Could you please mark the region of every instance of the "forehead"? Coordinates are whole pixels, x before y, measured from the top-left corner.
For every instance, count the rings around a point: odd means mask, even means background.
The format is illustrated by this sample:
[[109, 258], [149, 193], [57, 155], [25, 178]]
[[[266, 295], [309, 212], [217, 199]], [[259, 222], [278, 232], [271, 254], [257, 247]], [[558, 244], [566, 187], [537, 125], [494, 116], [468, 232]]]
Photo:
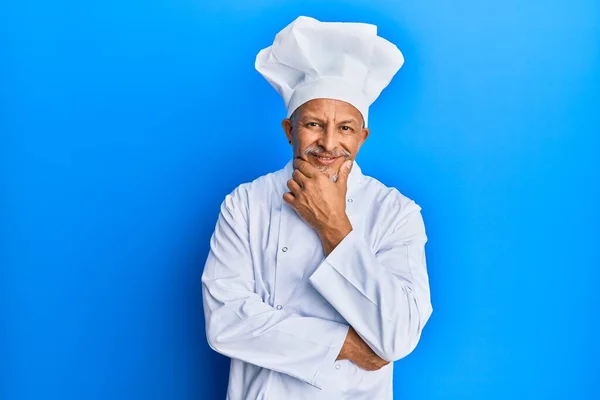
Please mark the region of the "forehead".
[[335, 118], [336, 120], [349, 119], [354, 119], [358, 122], [362, 120], [362, 115], [355, 107], [348, 103], [343, 101], [331, 99], [313, 99], [303, 104], [300, 108], [300, 116], [313, 116], [328, 119]]

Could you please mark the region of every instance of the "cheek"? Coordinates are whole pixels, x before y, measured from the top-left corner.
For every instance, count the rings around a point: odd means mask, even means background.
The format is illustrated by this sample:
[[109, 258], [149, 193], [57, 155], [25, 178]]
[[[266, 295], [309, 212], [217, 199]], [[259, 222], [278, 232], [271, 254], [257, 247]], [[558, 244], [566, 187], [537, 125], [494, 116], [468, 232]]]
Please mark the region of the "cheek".
[[298, 156], [302, 154], [306, 148], [307, 147], [303, 140], [299, 137], [295, 136], [292, 142], [293, 146], [293, 150], [294, 156]]
[[358, 135], [352, 135], [354, 136], [350, 136], [344, 137], [341, 141], [340, 139], [340, 143], [342, 147], [353, 155], [355, 155], [359, 148], [359, 142]]
[[309, 131], [303, 130], [298, 130], [294, 137], [294, 142], [295, 146], [299, 151], [303, 151], [307, 148], [314, 144], [318, 140], [318, 136]]

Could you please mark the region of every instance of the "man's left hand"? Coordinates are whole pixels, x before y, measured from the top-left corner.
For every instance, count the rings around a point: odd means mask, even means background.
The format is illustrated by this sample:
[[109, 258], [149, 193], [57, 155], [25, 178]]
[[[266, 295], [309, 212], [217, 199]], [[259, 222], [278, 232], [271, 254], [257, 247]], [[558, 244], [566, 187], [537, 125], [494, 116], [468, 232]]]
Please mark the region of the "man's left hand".
[[333, 182], [324, 174], [317, 170], [314, 166], [298, 157], [294, 161], [295, 169], [290, 180], [286, 183], [290, 191], [284, 194], [283, 199], [294, 208], [300, 217], [318, 232], [327, 256], [352, 229], [350, 222], [345, 211], [346, 203], [347, 182], [352, 166], [352, 160], [345, 161], [340, 168], [337, 182]]

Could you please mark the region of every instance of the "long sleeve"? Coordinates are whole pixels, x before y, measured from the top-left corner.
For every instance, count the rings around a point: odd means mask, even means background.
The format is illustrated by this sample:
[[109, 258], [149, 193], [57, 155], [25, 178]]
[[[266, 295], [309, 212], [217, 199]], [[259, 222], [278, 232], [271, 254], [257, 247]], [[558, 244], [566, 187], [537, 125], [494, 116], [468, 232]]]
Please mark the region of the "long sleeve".
[[349, 326], [318, 318], [301, 316], [274, 308], [262, 301], [261, 297], [255, 293], [253, 263], [249, 248], [248, 228], [245, 205], [234, 195], [227, 196], [221, 207], [221, 212], [211, 241], [210, 250], [202, 278], [204, 307], [208, 344], [216, 351], [229, 357], [292, 376], [321, 389], [320, 371], [333, 365], [342, 346]]
[[360, 232], [352, 231], [342, 241], [323, 261], [310, 278], [310, 282], [321, 294], [349, 323], [376, 354], [389, 361], [395, 361], [408, 355], [416, 346], [424, 326], [432, 312], [424, 249], [427, 240], [420, 208], [412, 201], [389, 232], [382, 240], [376, 251], [372, 250]]

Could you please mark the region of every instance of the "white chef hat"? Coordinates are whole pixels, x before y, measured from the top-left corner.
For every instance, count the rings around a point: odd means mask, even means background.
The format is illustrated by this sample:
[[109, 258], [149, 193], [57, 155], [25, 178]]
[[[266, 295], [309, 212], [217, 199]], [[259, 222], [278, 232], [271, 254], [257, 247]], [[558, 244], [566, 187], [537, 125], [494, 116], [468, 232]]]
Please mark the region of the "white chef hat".
[[368, 109], [404, 63], [403, 55], [395, 45], [377, 35], [377, 27], [371, 24], [359, 23], [339, 23], [321, 22], [313, 18], [300, 16], [276, 35], [273, 45], [261, 50], [256, 57], [255, 67], [284, 99], [288, 118], [300, 106], [311, 99], [326, 98], [344, 101], [351, 104], [361, 112], [366, 126], [368, 117]]

